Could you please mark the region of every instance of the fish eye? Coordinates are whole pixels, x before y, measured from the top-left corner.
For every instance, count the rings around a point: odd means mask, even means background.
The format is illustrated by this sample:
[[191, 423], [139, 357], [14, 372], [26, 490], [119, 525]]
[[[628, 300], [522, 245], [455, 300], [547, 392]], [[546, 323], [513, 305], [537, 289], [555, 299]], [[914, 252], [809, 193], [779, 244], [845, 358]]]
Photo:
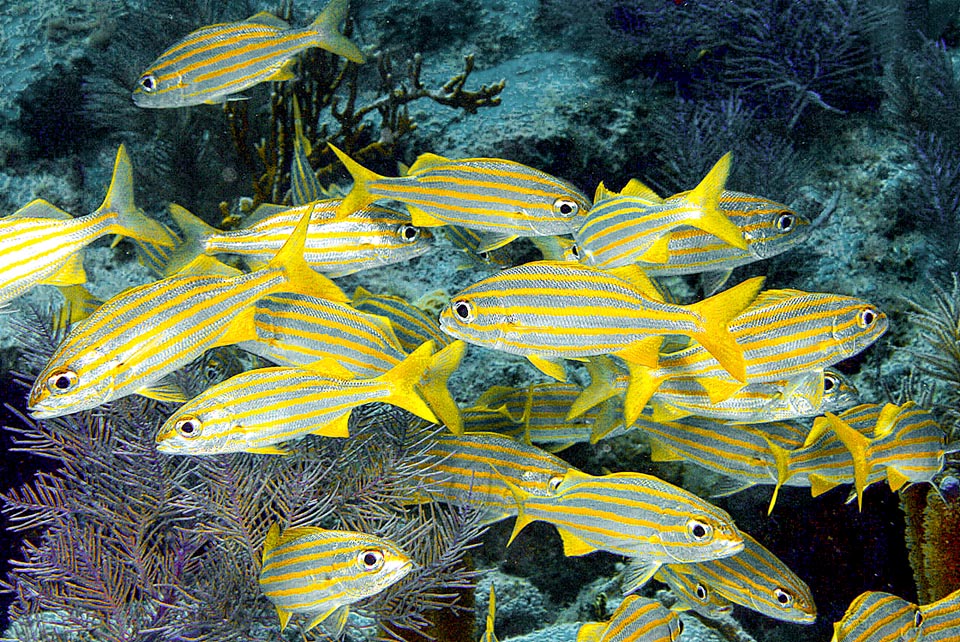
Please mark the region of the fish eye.
[[698, 599], [706, 603], [708, 597], [708, 593], [706, 587], [702, 584], [698, 583], [695, 588], [695, 594]]
[[489, 262], [490, 258], [490, 254], [486, 251], [483, 251], [478, 253], [478, 257], [482, 260], [486, 262]]
[[774, 591], [774, 596], [779, 605], [786, 607], [792, 605], [793, 601], [793, 596], [789, 593], [781, 588], [777, 587]]
[[575, 216], [579, 211], [579, 206], [574, 200], [563, 198], [558, 198], [553, 205], [554, 210], [562, 216], [567, 217]]
[[561, 484], [563, 480], [563, 476], [553, 476], [548, 482], [548, 489], [552, 492], [556, 492]]
[[475, 314], [473, 304], [466, 300], [463, 299], [452, 302], [451, 307], [454, 314], [460, 321], [468, 323], [472, 322], [475, 318]]
[[412, 225], [405, 224], [400, 226], [398, 231], [401, 239], [406, 242], [413, 242], [419, 237], [420, 233], [419, 229]]
[[692, 519], [687, 522], [687, 530], [694, 539], [698, 541], [705, 541], [712, 537], [713, 527], [708, 524], [696, 519]]
[[777, 229], [784, 232], [788, 232], [794, 227], [796, 220], [796, 216], [791, 212], [781, 212], [776, 219], [776, 225]]
[[915, 628], [920, 628], [923, 623], [923, 615], [919, 610], [915, 612], [914, 623]]
[[61, 394], [67, 392], [72, 389], [77, 385], [79, 378], [77, 374], [71, 370], [64, 368], [55, 371], [47, 378], [47, 386], [50, 392], [54, 394]]
[[870, 328], [875, 322], [878, 315], [872, 308], [864, 308], [859, 312], [857, 320], [859, 325], [863, 328]]
[[191, 416], [187, 416], [180, 419], [175, 423], [174, 427], [178, 434], [186, 438], [193, 438], [199, 436], [202, 430], [202, 424], [199, 419]]
[[378, 570], [384, 564], [384, 555], [382, 551], [374, 549], [370, 549], [359, 552], [357, 560], [362, 567], [364, 571], [371, 572]]
[[678, 639], [682, 634], [684, 630], [684, 625], [683, 621], [678, 618], [676, 626], [676, 636], [671, 638], [674, 640]]
[[580, 248], [579, 248], [578, 244], [574, 244], [570, 246], [570, 252], [572, 257], [577, 260], [580, 260], [581, 258]]
[[824, 373], [824, 379], [823, 390], [825, 393], [830, 392], [838, 385], [838, 381], [834, 375], [828, 373]]
[[157, 87], [157, 82], [155, 76], [151, 74], [144, 74], [138, 81], [139, 86], [143, 91], [147, 93], [151, 93], [155, 91]]

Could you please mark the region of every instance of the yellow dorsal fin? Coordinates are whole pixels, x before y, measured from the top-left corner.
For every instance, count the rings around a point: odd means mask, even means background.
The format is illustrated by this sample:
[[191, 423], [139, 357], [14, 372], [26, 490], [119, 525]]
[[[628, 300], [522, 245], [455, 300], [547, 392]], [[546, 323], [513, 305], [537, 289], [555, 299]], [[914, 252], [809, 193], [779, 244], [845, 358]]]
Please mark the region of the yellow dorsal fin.
[[406, 174], [411, 175], [416, 174], [437, 166], [451, 163], [451, 159], [432, 153], [423, 153], [417, 157], [413, 163], [408, 168]]
[[282, 29], [286, 29], [290, 27], [289, 23], [288, 23], [272, 13], [266, 11], [262, 11], [248, 17], [244, 20], [242, 22], [254, 24], [259, 24], [277, 27]]
[[896, 419], [901, 411], [901, 407], [887, 402], [882, 408], [879, 413], [874, 429], [872, 437], [874, 439], [882, 438], [888, 436], [894, 429], [896, 425]]
[[72, 220], [73, 218], [70, 214], [43, 199], [34, 199], [13, 213], [6, 217], [6, 220], [26, 218], [33, 218], [57, 220]]
[[628, 196], [648, 201], [652, 204], [661, 203], [663, 200], [654, 190], [647, 186], [638, 179], [632, 177], [621, 191], [619, 195]]
[[607, 189], [602, 180], [596, 187], [593, 199], [593, 203], [596, 204], [601, 201], [609, 199], [617, 196], [617, 193], [611, 191]]

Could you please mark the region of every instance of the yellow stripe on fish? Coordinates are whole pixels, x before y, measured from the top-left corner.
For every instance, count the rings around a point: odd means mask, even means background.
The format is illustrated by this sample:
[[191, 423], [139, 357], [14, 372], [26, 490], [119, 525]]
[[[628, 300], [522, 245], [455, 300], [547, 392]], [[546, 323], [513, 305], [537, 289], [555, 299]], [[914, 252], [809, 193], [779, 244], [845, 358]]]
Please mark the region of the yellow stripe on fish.
[[48, 418], [93, 408], [118, 398], [135, 393], [163, 400], [182, 400], [182, 393], [162, 384], [164, 377], [197, 358], [207, 349], [253, 339], [255, 335], [254, 321], [254, 303], [264, 296], [283, 291], [316, 294], [344, 302], [347, 298], [331, 281], [313, 271], [301, 258], [309, 219], [307, 212], [284, 247], [264, 269], [237, 276], [176, 276], [126, 290], [103, 304], [85, 321], [74, 327], [55, 352], [32, 387], [28, 407], [35, 418]]
[[339, 31], [339, 25], [346, 17], [348, 0], [332, 0], [308, 27], [295, 29], [272, 14], [261, 12], [243, 21], [206, 26], [189, 34], [162, 53], [141, 75], [133, 92], [133, 100], [139, 107], [156, 108], [180, 107], [205, 103], [220, 103], [237, 98], [239, 93], [262, 82], [292, 79], [291, 63], [295, 55], [308, 48], [319, 47], [358, 63], [364, 62], [363, 55], [356, 46]]
[[296, 95], [293, 95], [293, 114], [295, 130], [293, 145], [293, 156], [290, 170], [291, 200], [294, 205], [304, 205], [320, 199], [324, 192], [310, 163], [309, 156], [311, 149], [310, 143], [303, 132], [303, 124], [300, 111], [299, 102]]
[[533, 495], [507, 479], [502, 478], [514, 494], [518, 508], [518, 515], [510, 542], [532, 521], [545, 521], [556, 526], [564, 545], [565, 555], [572, 556], [602, 550], [641, 559], [649, 577], [664, 563], [701, 561], [733, 555], [743, 549], [743, 538], [727, 513], [693, 494], [658, 478], [640, 473], [617, 473], [596, 477], [571, 468], [550, 496]]
[[731, 153], [722, 157], [694, 190], [662, 200], [637, 181], [631, 181], [621, 193], [610, 193], [599, 185], [595, 201], [581, 227], [572, 234], [576, 244], [570, 249], [583, 264], [606, 269], [629, 265], [642, 260], [654, 263], [666, 263], [668, 256], [668, 235], [672, 230], [685, 225], [705, 231], [729, 245], [746, 252], [748, 245], [740, 229], [720, 210], [719, 199], [730, 171]]
[[[80, 250], [100, 238], [109, 235], [127, 236], [150, 247], [156, 246], [173, 247], [174, 239], [160, 224], [149, 218], [135, 205], [132, 166], [125, 147], [121, 145], [117, 152], [111, 181], [102, 204], [91, 214], [77, 218], [41, 199], [36, 199], [9, 216], [0, 219], [0, 306], [40, 284], [57, 286], [64, 289], [65, 295], [72, 293], [82, 295], [81, 290], [71, 288], [87, 282]], [[85, 296], [78, 296], [71, 301], [78, 306], [73, 322], [80, 319]]]
[[397, 296], [371, 293], [359, 285], [353, 294], [352, 305], [357, 310], [387, 318], [391, 321], [396, 335], [405, 351], [410, 352], [428, 340], [433, 340], [437, 346], [444, 346], [452, 341], [451, 337], [442, 331], [435, 319], [419, 308]]
[[672, 565], [668, 564], [660, 567], [654, 577], [668, 586], [679, 599], [679, 603], [671, 608], [678, 610], [693, 610], [697, 613], [707, 618], [716, 619], [729, 614], [732, 610], [732, 602], [720, 594], [710, 586], [685, 573], [678, 573], [674, 568], [681, 568], [685, 565]]
[[590, 205], [588, 198], [568, 182], [527, 166], [509, 160], [482, 158], [451, 160], [432, 154], [421, 155], [404, 176], [396, 177], [381, 176], [361, 166], [340, 150], [329, 145], [354, 178], [354, 185], [338, 209], [339, 218], [380, 199], [403, 202], [411, 213], [414, 224], [421, 227], [456, 225], [486, 232], [487, 236], [479, 251], [488, 251], [500, 247], [521, 236], [546, 236], [571, 233], [579, 227]]
[[867, 591], [853, 600], [841, 620], [835, 623], [832, 642], [912, 642], [921, 639], [921, 627], [924, 618], [918, 606], [890, 593]]
[[430, 446], [422, 465], [423, 490], [425, 499], [461, 506], [469, 506], [482, 513], [482, 523], [492, 523], [517, 515], [517, 506], [512, 493], [503, 480], [507, 479], [531, 495], [549, 496], [572, 466], [559, 458], [536, 447], [515, 441], [500, 434], [484, 433], [467, 433], [460, 436], [440, 436]]
[[[686, 307], [658, 301], [630, 282], [603, 270], [564, 262], [537, 261], [506, 270], [472, 285], [453, 297], [449, 306], [441, 313], [440, 324], [444, 331], [467, 342], [527, 357], [536, 366], [554, 378], [563, 379], [562, 365], [552, 361], [558, 358], [576, 358], [612, 353], [627, 362], [631, 377], [626, 396], [626, 418], [628, 425], [642, 407], [632, 403], [635, 396], [633, 385], [635, 370], [651, 370], [656, 363], [662, 335], [682, 335], [694, 339], [719, 360], [732, 378], [744, 380], [743, 351], [728, 328], [730, 321], [751, 303], [762, 285], [763, 278], [751, 279], [725, 292]], [[635, 277], [643, 275], [636, 271], [617, 273]]]
[[277, 445], [286, 441], [309, 434], [332, 437], [348, 437], [350, 416], [354, 408], [367, 403], [380, 402], [395, 405], [433, 423], [440, 423], [417, 389], [417, 384], [433, 370], [452, 371], [448, 352], [433, 353], [433, 344], [428, 342], [387, 373], [372, 379], [351, 379], [351, 374], [332, 361], [323, 360], [305, 367], [278, 367], [258, 369], [239, 374], [209, 388], [180, 407], [162, 426], [157, 436], [158, 450], [171, 454], [204, 455], [234, 452], [251, 452], [265, 454], [285, 454]]
[[472, 263], [459, 266], [457, 268], [477, 267], [488, 269], [503, 269], [512, 265], [509, 249], [501, 248], [490, 250], [483, 250], [484, 239], [472, 229], [458, 226], [447, 226], [442, 228], [445, 234], [452, 244], [470, 257]]
[[259, 583], [263, 595], [275, 605], [283, 631], [294, 613], [310, 618], [302, 631], [308, 631], [330, 617], [335, 620], [334, 632], [337, 637], [343, 632], [351, 604], [376, 594], [405, 577], [413, 569], [413, 562], [397, 545], [389, 540], [362, 532], [331, 530], [314, 527], [287, 528], [281, 535], [278, 524], [273, 524], [267, 534], [263, 549]]
[[391, 209], [377, 206], [366, 207], [341, 220], [333, 220], [339, 199], [317, 201], [300, 206], [261, 205], [254, 214], [255, 221], [240, 230], [220, 231], [208, 225], [191, 213], [178, 205], [171, 205], [170, 210], [172, 216], [185, 235], [185, 240], [171, 255], [165, 271], [168, 277], [187, 268], [199, 257], [220, 254], [233, 254], [241, 256], [254, 268], [262, 267], [279, 249], [306, 212], [313, 211], [305, 245], [304, 258], [313, 269], [331, 278], [336, 278], [364, 270], [416, 258], [431, 250], [433, 237], [429, 230], [413, 227], [408, 215]]
[[625, 597], [608, 622], [583, 624], [578, 631], [576, 642], [674, 642], [682, 635], [683, 625], [676, 613], [662, 605], [659, 601], [643, 597], [634, 595]]
[[922, 618], [922, 642], [956, 642], [960, 637], [960, 588], [937, 601], [919, 607]]

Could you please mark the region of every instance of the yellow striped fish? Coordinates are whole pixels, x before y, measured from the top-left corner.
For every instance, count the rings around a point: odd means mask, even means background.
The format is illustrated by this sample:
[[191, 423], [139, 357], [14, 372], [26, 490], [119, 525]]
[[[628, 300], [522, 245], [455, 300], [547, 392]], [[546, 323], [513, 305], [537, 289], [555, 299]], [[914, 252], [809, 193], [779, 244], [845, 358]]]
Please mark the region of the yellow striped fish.
[[482, 523], [489, 524], [517, 515], [517, 504], [510, 489], [503, 480], [507, 480], [532, 496], [550, 496], [572, 466], [557, 457], [533, 446], [515, 441], [500, 434], [484, 433], [467, 433], [459, 436], [440, 436], [430, 445], [423, 463], [422, 477], [425, 496], [421, 498], [461, 506], [469, 506], [482, 513]]
[[[359, 311], [344, 304], [315, 297], [292, 293], [273, 295], [256, 303], [254, 318], [256, 340], [239, 343], [239, 347], [281, 365], [305, 366], [322, 359], [331, 359], [359, 378], [377, 377], [394, 368], [408, 356], [400, 344], [388, 319]], [[463, 433], [463, 423], [458, 406], [447, 388], [447, 379], [459, 363], [466, 348], [462, 342], [445, 342], [440, 352], [444, 353], [436, 362], [445, 366], [439, 370], [429, 370], [415, 386], [443, 424], [456, 434]]]
[[668, 256], [669, 233], [680, 226], [691, 226], [708, 233], [727, 244], [746, 252], [748, 246], [740, 229], [719, 208], [719, 199], [730, 171], [731, 157], [730, 152], [721, 158], [695, 189], [663, 200], [635, 178], [619, 193], [607, 191], [602, 183], [598, 186], [593, 203], [581, 227], [573, 233], [575, 244], [570, 250], [581, 263], [595, 267], [609, 269], [644, 261], [654, 263], [666, 263]]
[[334, 213], [340, 200], [314, 201], [304, 206], [290, 207], [275, 205], [261, 205], [255, 213], [256, 220], [240, 230], [222, 231], [213, 228], [179, 205], [170, 205], [170, 213], [185, 235], [185, 241], [171, 254], [165, 273], [169, 276], [188, 268], [199, 257], [220, 254], [233, 254], [241, 256], [255, 269], [263, 266], [279, 249], [306, 212], [313, 211], [303, 257], [313, 269], [331, 278], [337, 278], [363, 270], [409, 260], [423, 255], [431, 249], [433, 237], [429, 230], [415, 228], [407, 215], [384, 207], [372, 206], [353, 213], [345, 219], [334, 222]]
[[432, 423], [440, 423], [416, 387], [423, 378], [431, 379], [439, 386], [440, 375], [428, 376], [430, 369], [451, 371], [450, 353], [433, 353], [433, 344], [428, 342], [387, 373], [372, 379], [351, 379], [351, 373], [332, 360], [323, 360], [304, 367], [271, 367], [244, 372], [209, 388], [180, 407], [162, 426], [156, 438], [159, 451], [172, 454], [203, 455], [237, 452], [250, 452], [262, 454], [286, 454], [277, 444], [309, 434], [331, 437], [349, 437], [349, 418], [354, 408], [367, 403], [380, 402], [398, 406]]
[[263, 270], [237, 276], [176, 276], [126, 290], [103, 304], [94, 314], [72, 329], [51, 358], [34, 384], [28, 402], [33, 418], [49, 418], [93, 408], [118, 398], [135, 393], [163, 400], [183, 400], [182, 391], [163, 384], [164, 377], [197, 358], [207, 349], [254, 339], [254, 303], [260, 298], [281, 291], [308, 293], [342, 301], [347, 299], [332, 282], [310, 269], [301, 256], [310, 216], [306, 213], [288, 242]]
[[452, 338], [441, 330], [435, 319], [419, 308], [397, 296], [371, 293], [359, 285], [353, 293], [352, 306], [357, 310], [389, 319], [404, 351], [409, 352], [430, 339], [439, 347], [451, 343]]
[[116, 156], [111, 183], [102, 204], [91, 214], [77, 218], [41, 199], [36, 199], [9, 216], [0, 219], [0, 306], [40, 284], [58, 286], [72, 306], [72, 321], [77, 321], [91, 310], [91, 297], [81, 285], [87, 281], [83, 265], [81, 250], [101, 237], [114, 234], [129, 237], [146, 245], [172, 247], [175, 239], [160, 224], [146, 216], [134, 203], [132, 166], [125, 145], [120, 145]]
[[583, 390], [577, 385], [562, 383], [545, 383], [519, 388], [495, 386], [485, 392], [465, 413], [466, 430], [499, 432], [526, 443], [536, 444], [550, 452], [558, 452], [576, 443], [590, 442], [593, 435], [607, 436], [622, 424], [622, 413], [611, 400], [594, 407], [572, 420], [566, 419], [571, 406]]
[[691, 493], [656, 477], [632, 472], [615, 473], [597, 477], [570, 468], [550, 496], [533, 495], [507, 479], [503, 479], [513, 493], [517, 503], [518, 515], [510, 542], [532, 521], [545, 521], [558, 527], [566, 556], [582, 555], [600, 550], [637, 558], [637, 565], [644, 567], [642, 574], [649, 578], [664, 563], [704, 561], [733, 555], [743, 549], [743, 538], [729, 514]]
[[293, 156], [290, 170], [291, 200], [294, 205], [305, 205], [321, 199], [324, 192], [309, 161], [309, 156], [311, 152], [311, 144], [304, 134], [298, 98], [294, 94], [293, 99], [293, 109], [295, 132], [293, 143]]
[[472, 285], [453, 297], [449, 306], [440, 315], [440, 325], [444, 331], [467, 342], [527, 357], [537, 368], [560, 381], [564, 378], [562, 365], [555, 360], [612, 353], [625, 361], [632, 374], [626, 395], [626, 424], [632, 423], [631, 401], [634, 396], [634, 371], [649, 370], [656, 365], [661, 335], [682, 335], [694, 339], [719, 360], [732, 378], [744, 380], [743, 351], [727, 327], [731, 320], [752, 302], [764, 280], [758, 277], [696, 304], [681, 306], [657, 301], [630, 282], [603, 270], [565, 262], [537, 261], [505, 270]]
[[922, 642], [955, 642], [960, 639], [960, 588], [945, 597], [932, 603], [919, 607], [922, 618]]
[[519, 237], [546, 236], [572, 233], [579, 227], [590, 205], [589, 199], [570, 183], [530, 167], [508, 160], [484, 158], [452, 160], [433, 154], [422, 154], [403, 177], [384, 177], [366, 169], [334, 146], [329, 145], [353, 177], [355, 184], [338, 209], [339, 218], [379, 200], [396, 200], [406, 205], [416, 226], [423, 227], [455, 225], [485, 232], [486, 237], [478, 250], [488, 251], [501, 247]]
[[625, 597], [608, 622], [583, 624], [578, 630], [576, 642], [675, 642], [683, 632], [683, 625], [677, 614], [656, 600], [633, 595]]
[[727, 558], [690, 564], [671, 564], [670, 568], [678, 574], [686, 574], [708, 586], [731, 602], [744, 606], [772, 618], [803, 624], [812, 624], [816, 619], [817, 612], [812, 595], [807, 585], [777, 557], [748, 534], [744, 533], [744, 550]]
[[483, 238], [472, 229], [458, 226], [447, 226], [442, 228], [449, 241], [471, 259], [469, 263], [458, 266], [458, 270], [473, 267], [478, 267], [484, 269], [502, 269], [513, 265], [509, 250], [502, 248], [491, 250], [482, 250], [481, 248], [484, 242]]
[[671, 565], [667, 564], [660, 567], [654, 577], [668, 586], [680, 601], [671, 608], [675, 610], [692, 610], [706, 618], [717, 619], [728, 614], [733, 610], [731, 601], [722, 596], [710, 586], [685, 573], [679, 573], [673, 568], [681, 568], [685, 565]]
[[386, 539], [361, 532], [330, 530], [314, 527], [287, 528], [281, 535], [279, 524], [273, 524], [267, 534], [263, 549], [259, 583], [262, 593], [274, 604], [279, 617], [281, 630], [285, 629], [294, 613], [310, 618], [303, 628], [304, 633], [332, 616], [335, 622], [334, 632], [337, 637], [344, 631], [351, 604], [376, 594], [405, 577], [413, 569], [413, 562], [397, 545]]
[[890, 593], [867, 591], [853, 600], [841, 620], [834, 624], [834, 632], [831, 642], [913, 642], [922, 639], [921, 627], [924, 622], [920, 607]]
[[339, 31], [339, 25], [346, 17], [348, 0], [332, 0], [308, 27], [296, 29], [270, 13], [260, 12], [243, 21], [211, 25], [192, 32], [162, 53], [140, 76], [132, 96], [134, 103], [143, 108], [162, 108], [181, 107], [205, 103], [214, 104], [243, 98], [239, 93], [262, 82], [290, 80], [295, 77], [292, 70], [295, 55], [306, 49], [318, 46], [359, 64], [365, 60], [358, 48]]

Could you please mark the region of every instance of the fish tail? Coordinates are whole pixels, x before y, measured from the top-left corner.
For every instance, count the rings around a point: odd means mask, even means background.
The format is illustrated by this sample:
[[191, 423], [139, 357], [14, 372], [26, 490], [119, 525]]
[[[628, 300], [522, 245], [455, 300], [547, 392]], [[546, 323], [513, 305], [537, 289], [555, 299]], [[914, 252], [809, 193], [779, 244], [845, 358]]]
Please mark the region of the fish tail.
[[207, 239], [220, 232], [186, 209], [172, 202], [168, 208], [171, 216], [184, 235], [183, 241], [171, 252], [163, 269], [163, 275], [168, 277], [186, 269], [206, 254], [205, 246]]
[[384, 178], [374, 172], [362, 166], [332, 144], [327, 144], [344, 165], [354, 180], [353, 187], [337, 208], [335, 220], [339, 220], [360, 209], [376, 201], [379, 197], [369, 192], [368, 186], [370, 182]]
[[348, 0], [331, 0], [313, 22], [307, 28], [314, 33], [316, 38], [316, 46], [322, 48], [356, 63], [363, 63], [365, 59], [362, 53], [356, 45], [340, 32], [340, 25], [346, 19], [348, 7]]
[[714, 235], [728, 244], [743, 250], [747, 250], [747, 244], [742, 232], [719, 207], [719, 198], [724, 189], [730, 170], [732, 155], [729, 151], [714, 166], [696, 188], [686, 195], [685, 200], [695, 206], [699, 212], [698, 216], [686, 221], [687, 224]]
[[854, 474], [854, 481], [858, 503], [858, 509], [862, 511], [862, 498], [863, 492], [867, 485], [871, 466], [869, 462], [872, 441], [832, 413], [826, 412], [824, 416], [830, 428], [851, 454], [853, 462]]
[[[428, 405], [421, 393], [420, 383], [425, 380], [431, 380], [431, 394], [435, 393], [435, 385], [443, 386], [445, 381], [439, 373], [441, 369], [435, 361], [434, 341], [427, 341], [389, 371], [377, 378], [388, 385], [390, 393], [383, 401], [400, 407], [432, 423], [441, 423], [440, 419]], [[437, 367], [437, 371], [431, 370]]]
[[518, 512], [514, 528], [506, 545], [508, 548], [519, 533], [529, 524], [535, 520], [530, 518], [526, 513], [525, 506], [525, 502], [531, 495], [500, 473], [492, 463], [488, 463], [494, 474], [509, 490], [515, 501]]
[[689, 307], [703, 318], [704, 331], [692, 335], [720, 364], [734, 378], [740, 382], [746, 382], [746, 366], [742, 347], [736, 341], [727, 324], [754, 301], [764, 282], [764, 277], [755, 277]]
[[620, 390], [616, 385], [616, 379], [617, 367], [609, 356], [597, 356], [589, 358], [585, 365], [590, 378], [590, 383], [576, 398], [571, 405], [565, 418], [567, 422], [572, 421], [590, 409], [619, 394]]
[[321, 298], [340, 303], [348, 303], [349, 299], [336, 284], [326, 277], [313, 270], [304, 258], [304, 250], [309, 227], [315, 206], [312, 206], [301, 218], [290, 237], [275, 256], [270, 260], [265, 269], [281, 269], [287, 277], [286, 283], [277, 291], [289, 292]]
[[661, 384], [667, 377], [662, 374], [654, 374], [660, 372], [644, 365], [628, 363], [630, 377], [625, 396], [624, 405], [624, 425], [629, 428], [639, 419], [643, 410]]
[[769, 438], [764, 437], [768, 447], [773, 455], [777, 473], [777, 478], [775, 488], [768, 507], [768, 515], [772, 514], [778, 495], [780, 489], [783, 485], [790, 477], [790, 453], [786, 449], [770, 440]]
[[430, 364], [424, 372], [416, 386], [424, 400], [444, 425], [456, 435], [462, 435], [464, 431], [463, 422], [459, 407], [453, 398], [447, 386], [450, 375], [457, 369], [464, 354], [466, 346], [465, 342], [457, 340], [445, 346], [431, 357]]
[[94, 214], [110, 213], [114, 218], [110, 231], [120, 236], [125, 236], [138, 241], [158, 246], [171, 247], [175, 246], [175, 239], [161, 224], [145, 215], [141, 209], [136, 206], [134, 196], [132, 165], [125, 146], [121, 144], [117, 152], [111, 181], [104, 199]]

